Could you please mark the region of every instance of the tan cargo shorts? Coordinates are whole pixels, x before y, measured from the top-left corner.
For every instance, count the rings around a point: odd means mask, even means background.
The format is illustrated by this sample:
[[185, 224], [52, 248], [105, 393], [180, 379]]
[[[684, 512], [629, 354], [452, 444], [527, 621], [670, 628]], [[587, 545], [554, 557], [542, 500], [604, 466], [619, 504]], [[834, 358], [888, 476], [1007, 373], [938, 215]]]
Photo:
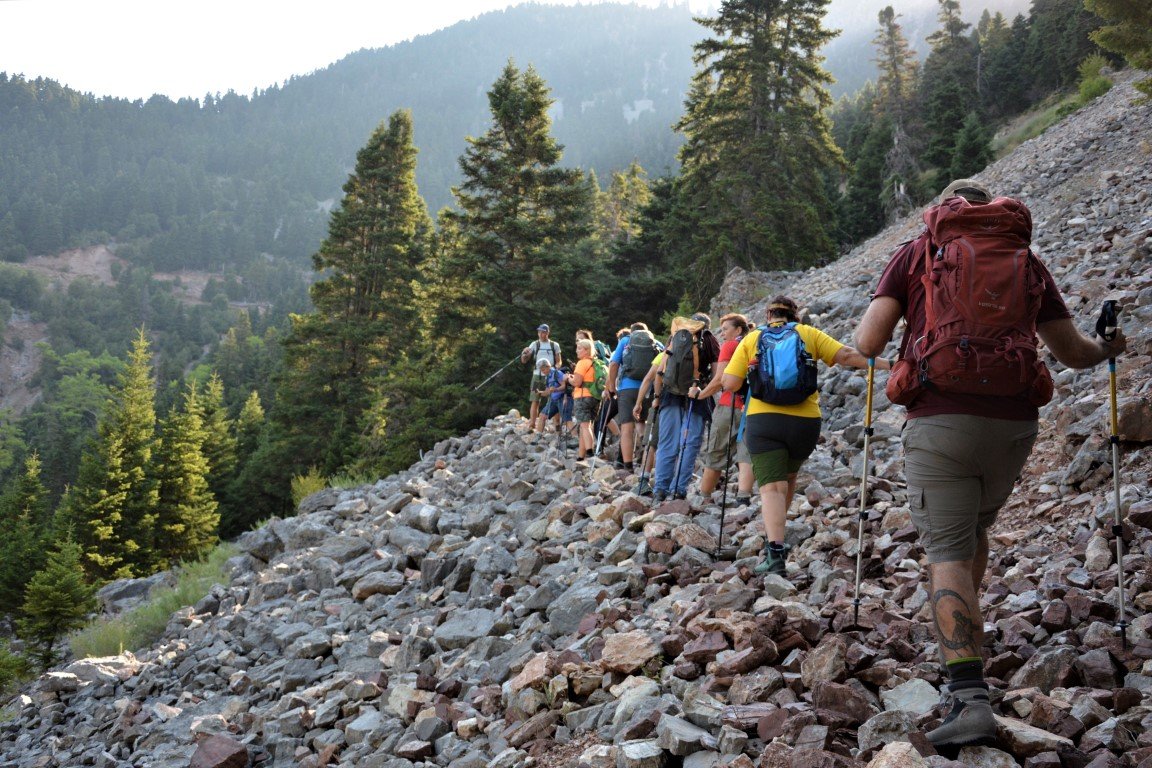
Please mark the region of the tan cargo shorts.
[[724, 472], [727, 457], [733, 463], [752, 463], [745, 442], [739, 438], [739, 429], [743, 411], [734, 409], [730, 406], [718, 406], [713, 411], [710, 431], [700, 454], [701, 462], [705, 468]]
[[972, 560], [977, 550], [978, 535], [992, 526], [999, 510], [1008, 498], [1035, 442], [1039, 425], [1034, 421], [1016, 421], [961, 414], [947, 414], [908, 419], [902, 431], [911, 515], [930, 563]]

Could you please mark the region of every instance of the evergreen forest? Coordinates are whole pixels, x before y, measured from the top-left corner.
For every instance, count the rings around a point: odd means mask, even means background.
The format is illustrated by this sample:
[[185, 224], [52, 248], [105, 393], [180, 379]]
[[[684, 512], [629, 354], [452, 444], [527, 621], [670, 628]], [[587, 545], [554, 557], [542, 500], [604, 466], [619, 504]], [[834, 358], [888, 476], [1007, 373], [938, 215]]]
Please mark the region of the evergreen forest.
[[[86, 586], [150, 574], [202, 556], [218, 542], [292, 509], [300, 494], [324, 485], [370, 480], [406, 466], [438, 441], [526, 403], [528, 371], [517, 359], [539, 322], [549, 322], [567, 358], [580, 327], [613, 344], [617, 327], [640, 319], [664, 334], [671, 314], [704, 308], [729, 269], [801, 269], [826, 263], [932, 197], [952, 178], [978, 173], [993, 157], [993, 134], [1005, 122], [1055, 94], [1078, 92], [1084, 100], [1108, 86], [1103, 67], [1149, 64], [1149, 18], [1109, 0], [1035, 0], [1016, 17], [938, 0], [930, 35], [913, 40], [896, 5], [879, 10], [869, 34], [874, 78], [836, 100], [823, 52], [839, 33], [825, 24], [829, 0], [725, 0], [714, 16], [683, 24], [684, 8], [521, 6], [383, 51], [359, 51], [326, 70], [245, 97], [234, 93], [173, 102], [160, 95], [144, 103], [82, 95], [52, 81], [0, 74], [0, 327], [22, 321], [44, 327], [36, 404], [0, 419], [0, 614], [11, 615], [46, 664], [53, 642], [90, 603]], [[107, 245], [116, 255], [112, 284], [83, 279], [51, 281], [23, 265], [34, 257], [89, 245]], [[48, 611], [45, 583], [80, 573], [70, 611]], [[157, 273], [195, 270], [212, 275], [195, 301]], [[427, 98], [428, 66], [450, 71], [451, 112]]]

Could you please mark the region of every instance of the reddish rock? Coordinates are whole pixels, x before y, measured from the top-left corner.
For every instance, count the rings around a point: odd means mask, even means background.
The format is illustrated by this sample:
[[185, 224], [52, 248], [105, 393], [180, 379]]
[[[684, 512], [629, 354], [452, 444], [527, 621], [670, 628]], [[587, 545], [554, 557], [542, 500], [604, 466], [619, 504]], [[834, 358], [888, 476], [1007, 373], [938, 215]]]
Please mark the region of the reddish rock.
[[689, 661], [705, 664], [715, 659], [718, 654], [729, 649], [728, 642], [724, 634], [718, 630], [704, 633], [684, 646], [683, 657]]
[[730, 677], [746, 674], [758, 668], [772, 663], [777, 657], [775, 646], [769, 640], [768, 643], [759, 647], [750, 647], [727, 656], [722, 662], [718, 663], [714, 673], [719, 677]]
[[402, 758], [412, 761], [420, 761], [432, 756], [434, 752], [432, 744], [426, 741], [414, 740], [402, 743], [396, 747], [396, 756]]
[[190, 760], [190, 768], [247, 768], [250, 756], [246, 746], [228, 737], [221, 735], [212, 735], [198, 745]]
[[1040, 621], [1040, 625], [1052, 634], [1067, 628], [1070, 624], [1071, 620], [1071, 610], [1065, 602], [1058, 600], [1050, 602], [1045, 608]]
[[786, 710], [777, 708], [761, 717], [756, 726], [756, 731], [759, 738], [765, 742], [769, 742], [781, 735], [790, 716]]
[[849, 725], [860, 725], [879, 712], [878, 708], [870, 702], [866, 695], [859, 689], [853, 685], [841, 684], [829, 682], [819, 682], [813, 690], [813, 705], [820, 710], [828, 710], [845, 716]]
[[650, 551], [659, 554], [671, 554], [675, 552], [677, 544], [670, 539], [649, 537], [646, 539], [647, 545]]

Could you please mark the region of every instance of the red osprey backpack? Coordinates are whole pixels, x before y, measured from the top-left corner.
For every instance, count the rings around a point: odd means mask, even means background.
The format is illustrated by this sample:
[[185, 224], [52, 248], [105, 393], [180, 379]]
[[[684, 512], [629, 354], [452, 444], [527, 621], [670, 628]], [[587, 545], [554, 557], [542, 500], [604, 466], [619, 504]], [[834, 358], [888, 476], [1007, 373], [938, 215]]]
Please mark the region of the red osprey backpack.
[[1036, 406], [1049, 402], [1053, 391], [1051, 376], [1037, 352], [1036, 321], [1043, 291], [1043, 276], [1036, 257], [1030, 250], [1032, 228], [1030, 212], [1024, 204], [1009, 198], [998, 198], [987, 204], [974, 204], [955, 196], [924, 212], [928, 241], [924, 255], [925, 335], [918, 339], [904, 339], [900, 359], [889, 378], [888, 394], [891, 401], [908, 405], [924, 387], [934, 387], [944, 392], [1004, 397], [1025, 396]]

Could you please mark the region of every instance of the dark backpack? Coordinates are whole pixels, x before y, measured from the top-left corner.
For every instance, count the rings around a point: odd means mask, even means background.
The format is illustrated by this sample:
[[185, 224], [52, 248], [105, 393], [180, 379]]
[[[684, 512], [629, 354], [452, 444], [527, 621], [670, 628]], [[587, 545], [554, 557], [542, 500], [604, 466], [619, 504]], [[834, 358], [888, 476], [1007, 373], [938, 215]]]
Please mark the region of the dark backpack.
[[1044, 290], [1043, 269], [1030, 249], [1032, 229], [1030, 213], [1024, 204], [1009, 198], [999, 198], [986, 205], [974, 205], [957, 196], [924, 212], [928, 235], [912, 243], [924, 249], [922, 282], [925, 288], [925, 333], [920, 339], [904, 339], [900, 360], [892, 371], [887, 388], [890, 401], [908, 405], [925, 387], [934, 387], [943, 392], [1005, 397], [1026, 396], [1037, 407], [1050, 401], [1053, 390], [1051, 377], [1037, 350], [1036, 323]]
[[767, 403], [778, 405], [793, 405], [803, 402], [818, 389], [817, 362], [807, 351], [802, 338], [796, 330], [796, 322], [790, 322], [779, 326], [760, 326], [756, 360], [748, 375], [749, 390], [752, 397]]
[[700, 340], [687, 329], [681, 329], [673, 336], [668, 349], [665, 366], [663, 382], [664, 391], [674, 395], [686, 396], [693, 383], [700, 381]]
[[629, 338], [629, 343], [622, 353], [621, 373], [623, 377], [641, 381], [647, 374], [658, 352], [657, 346], [654, 338], [650, 332], [638, 330], [632, 332]]

